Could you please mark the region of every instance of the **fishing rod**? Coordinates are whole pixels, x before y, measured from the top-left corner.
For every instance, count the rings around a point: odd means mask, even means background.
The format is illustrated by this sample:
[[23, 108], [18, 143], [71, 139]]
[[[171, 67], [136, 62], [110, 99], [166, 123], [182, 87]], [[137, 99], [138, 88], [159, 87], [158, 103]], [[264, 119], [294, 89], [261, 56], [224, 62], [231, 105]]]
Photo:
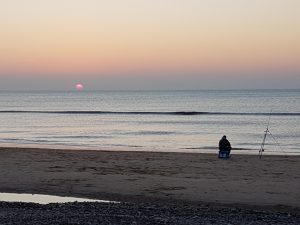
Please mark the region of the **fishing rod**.
[[266, 138], [268, 134], [271, 134], [269, 130], [269, 128], [271, 116], [272, 108], [269, 115], [269, 117], [267, 127], [265, 131], [264, 130], [264, 135], [260, 150], [259, 151], [259, 156], [260, 160], [264, 151], [264, 149]]
[[280, 149], [283, 153], [285, 153], [283, 149], [282, 149], [280, 145], [276, 139], [270, 131], [269, 128], [271, 116], [272, 111], [271, 109], [269, 116], [267, 127], [265, 131], [264, 130], [264, 135], [260, 150], [259, 151], [259, 157], [261, 160], [262, 156], [262, 155], [265, 150], [264, 148], [266, 140], [267, 135], [270, 135], [272, 137], [276, 144]]

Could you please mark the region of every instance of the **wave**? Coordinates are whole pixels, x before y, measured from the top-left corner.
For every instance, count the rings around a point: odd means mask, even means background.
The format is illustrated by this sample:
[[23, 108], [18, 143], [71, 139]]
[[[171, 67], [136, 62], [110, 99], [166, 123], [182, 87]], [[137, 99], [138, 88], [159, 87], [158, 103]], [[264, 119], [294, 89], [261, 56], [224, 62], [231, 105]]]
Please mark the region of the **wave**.
[[128, 132], [124, 135], [169, 135], [176, 134], [177, 132], [161, 131], [139, 131], [137, 132]]
[[257, 113], [247, 112], [211, 112], [189, 111], [182, 111], [168, 112], [146, 111], [79, 111], [76, 110], [72, 111], [48, 111], [22, 110], [2, 110], [0, 113], [4, 114], [7, 113], [7, 114], [12, 113], [16, 114], [20, 113], [39, 114], [91, 114], [95, 115], [99, 114], [115, 114], [136, 115], [180, 115], [184, 116], [203, 115], [234, 115], [265, 116], [300, 116], [300, 113], [267, 113], [261, 112]]

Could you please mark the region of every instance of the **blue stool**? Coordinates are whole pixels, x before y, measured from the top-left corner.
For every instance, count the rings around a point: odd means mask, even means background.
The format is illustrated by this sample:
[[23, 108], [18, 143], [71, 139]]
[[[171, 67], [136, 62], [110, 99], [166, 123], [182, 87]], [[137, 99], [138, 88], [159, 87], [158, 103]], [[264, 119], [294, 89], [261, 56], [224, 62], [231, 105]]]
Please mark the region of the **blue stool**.
[[226, 159], [230, 158], [230, 152], [228, 151], [219, 151], [218, 159], [219, 158]]

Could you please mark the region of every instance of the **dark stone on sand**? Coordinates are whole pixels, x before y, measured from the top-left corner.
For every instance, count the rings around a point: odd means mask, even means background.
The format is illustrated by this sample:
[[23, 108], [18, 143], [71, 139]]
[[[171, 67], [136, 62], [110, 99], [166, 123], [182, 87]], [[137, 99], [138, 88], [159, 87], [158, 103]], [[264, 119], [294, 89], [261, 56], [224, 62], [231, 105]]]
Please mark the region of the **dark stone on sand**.
[[300, 213], [296, 211], [292, 212], [256, 210], [252, 209], [232, 207], [224, 207], [188, 204], [134, 203], [77, 203], [51, 204], [43, 205], [31, 203], [16, 203], [0, 202], [0, 225], [47, 225], [52, 224], [63, 225], [92, 224], [90, 225], [104, 224], [110, 225], [114, 224], [119, 225], [125, 224], [160, 225], [170, 224], [174, 225], [178, 224], [182, 225], [205, 224], [295, 224], [300, 224]]

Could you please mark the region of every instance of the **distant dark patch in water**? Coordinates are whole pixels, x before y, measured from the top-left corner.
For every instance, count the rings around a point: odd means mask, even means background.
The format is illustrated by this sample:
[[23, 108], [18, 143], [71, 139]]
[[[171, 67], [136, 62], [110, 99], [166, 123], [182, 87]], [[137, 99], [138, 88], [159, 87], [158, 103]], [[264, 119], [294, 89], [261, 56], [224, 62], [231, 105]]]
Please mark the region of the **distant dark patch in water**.
[[26, 111], [16, 110], [18, 111], [12, 110], [2, 110], [0, 113], [36, 113], [43, 114], [41, 113], [48, 114], [90, 114], [94, 115], [101, 114], [115, 114], [136, 115], [180, 115], [184, 116], [203, 115], [240, 115], [261, 116], [267, 116], [271, 115], [276, 116], [300, 116], [300, 113], [254, 113], [240, 112], [242, 113], [236, 112], [238, 113], [230, 112], [208, 112], [190, 111], [186, 111], [166, 112], [136, 111], [83, 111]]

